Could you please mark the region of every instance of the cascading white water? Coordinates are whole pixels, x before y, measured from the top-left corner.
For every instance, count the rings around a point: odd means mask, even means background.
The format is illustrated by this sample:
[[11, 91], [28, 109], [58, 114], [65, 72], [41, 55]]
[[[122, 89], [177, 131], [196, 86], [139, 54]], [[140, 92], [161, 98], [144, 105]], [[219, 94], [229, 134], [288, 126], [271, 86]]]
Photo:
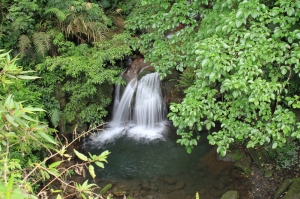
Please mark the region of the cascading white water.
[[138, 80], [134, 79], [130, 81], [125, 90], [120, 100], [120, 86], [118, 86], [116, 92], [116, 96], [113, 113], [112, 125], [116, 126], [120, 126], [127, 122], [131, 120], [131, 106], [132, 98], [136, 89], [137, 81]]
[[[115, 95], [114, 102], [113, 111], [117, 110], [118, 107], [120, 102], [120, 94], [121, 86], [122, 85], [118, 84], [115, 89]], [[115, 115], [114, 113], [113, 115]]]
[[121, 97], [120, 96], [120, 88], [118, 85], [116, 88], [114, 106], [112, 121], [108, 123], [107, 127], [95, 137], [88, 142], [95, 147], [101, 147], [102, 143], [108, 143], [113, 141], [123, 135], [135, 140], [149, 140], [164, 139], [165, 124], [165, 103], [162, 97], [159, 77], [158, 73], [150, 73], [141, 78], [138, 82], [136, 77], [128, 83]]
[[138, 86], [136, 93], [135, 103], [134, 110], [134, 123], [140, 126], [144, 126], [147, 128], [154, 128], [156, 124], [157, 124], [163, 121], [164, 113], [164, 103], [163, 103], [161, 91], [160, 86], [160, 82], [158, 73], [153, 73], [145, 76], [139, 81]]
[[[137, 82], [134, 78], [127, 86], [120, 100], [120, 87], [117, 87], [116, 89], [113, 114], [112, 124], [116, 126], [120, 126], [126, 124], [131, 120], [131, 124], [141, 126], [148, 128], [154, 128], [158, 124], [164, 120], [164, 103], [162, 97], [159, 77], [158, 73], [150, 73], [141, 78], [141, 80]], [[131, 107], [132, 99], [135, 92], [135, 96], [134, 101], [135, 102], [134, 107]], [[133, 121], [131, 116], [131, 112], [133, 112]]]

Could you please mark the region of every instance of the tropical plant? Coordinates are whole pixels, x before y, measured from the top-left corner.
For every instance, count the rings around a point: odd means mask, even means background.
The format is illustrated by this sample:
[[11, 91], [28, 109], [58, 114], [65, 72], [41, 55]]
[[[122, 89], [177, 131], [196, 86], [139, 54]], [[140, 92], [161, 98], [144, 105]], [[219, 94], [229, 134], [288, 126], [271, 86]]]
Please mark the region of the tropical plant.
[[[25, 66], [25, 70], [36, 70], [41, 79], [26, 84], [26, 89], [33, 91], [34, 95], [27, 95], [35, 104], [48, 110], [46, 117], [42, 118], [51, 122], [52, 127], [59, 128], [61, 132], [73, 132], [65, 129], [66, 123], [70, 124], [73, 128], [77, 123], [98, 124], [102, 123], [102, 118], [107, 115], [106, 107], [111, 103], [111, 91], [113, 83], [120, 82], [118, 76], [122, 69], [116, 66], [116, 61], [131, 53], [129, 45], [124, 43], [131, 37], [127, 34], [123, 34], [117, 31], [120, 34], [116, 36], [113, 28], [112, 11], [104, 10], [104, 5], [106, 1], [98, 1], [90, 2], [82, 0], [68, 1], [57, 0], [41, 1], [32, 1], [24, 0], [12, 2], [5, 0], [1, 2], [1, 11], [2, 17], [0, 20], [1, 27], [0, 42], [0, 48], [9, 49], [15, 49], [11, 52], [15, 55], [20, 54], [19, 63]], [[110, 3], [111, 8], [115, 8], [117, 1]], [[39, 105], [37, 98], [41, 98]], [[26, 94], [26, 92], [22, 92], [19, 94]]]
[[[81, 123], [84, 122], [97, 125], [103, 122], [103, 118], [108, 114], [106, 108], [111, 102], [112, 84], [121, 82], [119, 76], [121, 69], [115, 65], [117, 60], [122, 58], [127, 54], [131, 53], [131, 49], [124, 41], [129, 38], [129, 34], [119, 34], [108, 40], [106, 40], [101, 43], [95, 43], [93, 48], [83, 44], [76, 46], [72, 43], [64, 40], [62, 35], [58, 35], [54, 41], [62, 55], [57, 57], [47, 57], [45, 61], [38, 65], [36, 69], [43, 78], [38, 81], [35, 87], [36, 91], [41, 92], [46, 109], [51, 113], [50, 117], [55, 127], [59, 124], [77, 122]], [[61, 128], [61, 132], [66, 131]]]
[[45, 15], [50, 16], [57, 25], [54, 27], [60, 27], [60, 30], [68, 37], [75, 37], [80, 43], [91, 42], [98, 42], [103, 40], [108, 31], [108, 25], [111, 25], [111, 21], [105, 14], [102, 8], [98, 4], [82, 1], [84, 0], [78, 0], [76, 1], [48, 1], [47, 7], [45, 10]]
[[1, 14], [2, 16], [0, 20], [1, 27], [0, 42], [1, 40], [0, 48], [9, 49], [14, 49], [16, 53], [18, 50], [25, 59], [32, 58], [36, 59], [41, 56], [50, 55], [55, 56], [57, 53], [53, 45], [51, 31], [63, 33], [68, 40], [77, 43], [87, 43], [103, 41], [109, 34], [109, 28], [112, 24], [112, 20], [105, 14], [101, 4], [93, 3], [84, 0], [68, 1], [31, 1], [27, 0], [15, 1], [13, 2], [5, 0], [1, 2]]
[[[109, 152], [105, 151], [99, 155], [90, 155], [90, 159], [74, 149], [75, 154], [84, 162], [76, 164], [64, 169], [59, 169], [59, 165], [71, 159], [70, 155], [66, 153], [66, 148], [89, 132], [83, 133], [70, 143], [62, 144], [58, 140], [53, 138], [51, 134], [55, 131], [49, 128], [47, 124], [40, 122], [36, 113], [44, 110], [40, 108], [31, 107], [30, 105], [24, 106], [22, 101], [15, 101], [13, 93], [8, 92], [5, 97], [2, 93], [0, 97], [1, 129], [0, 134], [0, 190], [0, 198], [7, 198], [5, 199], [15, 198], [26, 199], [31, 198], [44, 197], [49, 195], [49, 185], [55, 181], [61, 182], [64, 186], [73, 188], [78, 191], [71, 195], [78, 194], [84, 198], [91, 197], [103, 198], [101, 195], [92, 192], [92, 187], [97, 186], [94, 184], [90, 184], [86, 181], [82, 185], [75, 183], [72, 185], [65, 182], [65, 178], [73, 168], [78, 174], [82, 174], [86, 166], [93, 179], [95, 177], [94, 168], [93, 163], [102, 168]], [[39, 77], [27, 75], [32, 71], [23, 71], [22, 68], [16, 65], [16, 58], [11, 59], [9, 53], [2, 50], [0, 52], [0, 82], [4, 88], [14, 83], [16, 79], [29, 80], [37, 79]], [[36, 156], [31, 156], [27, 154], [37, 154], [38, 151], [44, 151], [44, 158], [41, 162]], [[48, 161], [55, 156], [59, 156], [61, 160], [48, 164]], [[39, 182], [44, 182], [46, 185], [39, 187]], [[53, 193], [61, 192], [61, 190], [52, 190]], [[27, 156], [27, 161], [25, 164], [24, 160]]]
[[128, 17], [127, 26], [133, 33], [142, 32], [132, 45], [145, 53], [145, 59], [152, 62], [163, 78], [174, 69], [182, 71], [186, 68], [193, 68], [195, 80], [185, 91], [185, 97], [180, 104], [171, 103], [169, 117], [178, 129], [176, 133], [182, 137], [177, 142], [185, 146], [190, 153], [200, 136], [199, 132], [204, 128], [208, 130], [217, 125], [221, 128], [209, 133], [208, 138], [211, 145], [218, 145], [217, 151], [223, 156], [231, 143], [242, 142], [248, 147], [253, 147], [257, 145], [270, 145], [274, 148], [285, 146], [287, 138], [300, 139], [300, 131], [293, 108], [299, 104], [298, 99], [299, 93], [291, 92], [290, 82], [299, 77], [299, 60], [300, 50], [299, 46], [300, 32], [298, 22], [300, 21], [299, 2], [279, 0], [273, 2], [256, 0], [244, 1], [175, 1], [143, 0]]

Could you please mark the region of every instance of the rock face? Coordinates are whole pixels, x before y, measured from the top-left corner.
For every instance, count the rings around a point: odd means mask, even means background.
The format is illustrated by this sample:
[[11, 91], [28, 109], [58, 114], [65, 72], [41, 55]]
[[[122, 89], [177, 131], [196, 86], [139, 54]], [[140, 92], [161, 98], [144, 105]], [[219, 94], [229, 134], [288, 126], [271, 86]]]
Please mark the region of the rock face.
[[154, 68], [150, 66], [150, 62], [144, 62], [144, 59], [141, 57], [137, 57], [127, 68], [125, 72], [124, 71], [123, 76], [128, 84], [128, 82], [129, 82], [133, 79], [137, 77], [140, 73], [142, 71], [146, 68], [150, 71], [154, 71]]
[[282, 199], [299, 199], [300, 197], [300, 178], [294, 178], [293, 180], [292, 178], [292, 182], [289, 186], [287, 192], [288, 193], [281, 198]]
[[222, 195], [221, 199], [239, 199], [239, 193], [237, 191], [231, 190], [229, 191], [228, 191], [224, 194]]

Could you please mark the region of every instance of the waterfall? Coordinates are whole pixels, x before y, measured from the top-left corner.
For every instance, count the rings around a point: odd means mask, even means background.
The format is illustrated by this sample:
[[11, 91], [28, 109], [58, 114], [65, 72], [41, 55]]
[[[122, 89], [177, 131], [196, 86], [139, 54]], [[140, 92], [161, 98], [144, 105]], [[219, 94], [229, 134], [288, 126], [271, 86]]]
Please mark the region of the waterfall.
[[[118, 126], [125, 125], [129, 122], [134, 125], [143, 126], [147, 128], [154, 128], [158, 124], [164, 120], [164, 112], [165, 106], [162, 97], [159, 77], [158, 73], [150, 73], [141, 78], [138, 82], [134, 78], [127, 86], [120, 100], [120, 87], [116, 87], [114, 106], [112, 123], [114, 126]], [[133, 108], [131, 105], [135, 102]], [[131, 116], [133, 111], [133, 118]], [[135, 93], [135, 99], [133, 97]]]
[[111, 123], [113, 123], [110, 125], [119, 126], [124, 125], [124, 123], [130, 121], [131, 119], [131, 102], [136, 88], [137, 82], [137, 81], [138, 80], [135, 79], [131, 80], [125, 89], [121, 99], [120, 98], [120, 86], [117, 87], [115, 95], [116, 98], [114, 102], [115, 102], [113, 112], [113, 118]]
[[156, 124], [157, 124], [163, 121], [164, 113], [164, 103], [163, 103], [161, 91], [160, 86], [160, 82], [158, 73], [153, 73], [145, 76], [139, 81], [138, 86], [136, 93], [135, 105], [134, 110], [134, 121], [137, 125], [144, 126], [147, 128], [154, 128]]
[[115, 95], [112, 121], [107, 124], [104, 131], [100, 131], [98, 135], [94, 137], [87, 142], [95, 147], [100, 147], [104, 144], [112, 142], [116, 139], [121, 137], [125, 137], [139, 141], [163, 140], [166, 129], [165, 115], [166, 107], [162, 96], [159, 77], [158, 73], [151, 73], [144, 76], [138, 81], [137, 77], [132, 79], [128, 84], [122, 94], [120, 91], [121, 87], [117, 86], [115, 90]]

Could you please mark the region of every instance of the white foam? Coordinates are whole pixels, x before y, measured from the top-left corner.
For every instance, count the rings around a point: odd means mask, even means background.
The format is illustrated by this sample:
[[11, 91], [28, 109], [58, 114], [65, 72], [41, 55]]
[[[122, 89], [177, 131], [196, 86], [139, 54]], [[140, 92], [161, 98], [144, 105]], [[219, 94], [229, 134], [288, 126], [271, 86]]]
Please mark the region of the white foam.
[[125, 127], [120, 126], [116, 126], [118, 127], [110, 128], [103, 130], [99, 131], [95, 136], [91, 137], [90, 138], [88, 142], [89, 144], [93, 145], [97, 148], [96, 146], [98, 145], [102, 146], [101, 145], [105, 143], [110, 143], [114, 141], [115, 139], [120, 137], [125, 134]]
[[104, 130], [99, 131], [96, 135], [92, 136], [89, 137], [89, 141], [87, 139], [85, 145], [94, 148], [101, 148], [103, 145], [115, 142], [115, 140], [119, 139], [120, 137], [124, 137], [129, 139], [132, 140], [149, 143], [150, 142], [160, 140], [165, 140], [166, 130], [167, 132], [166, 126], [166, 122], [162, 122], [158, 124], [155, 127], [151, 128], [144, 126], [138, 126], [131, 124], [126, 125], [128, 126], [118, 126], [112, 127], [111, 123], [108, 124], [109, 127]]
[[164, 125], [159, 125], [158, 127], [148, 128], [144, 126], [135, 126], [129, 129], [126, 135], [130, 138], [139, 141], [143, 140], [147, 141], [158, 140], [162, 140], [164, 139], [165, 129]]

